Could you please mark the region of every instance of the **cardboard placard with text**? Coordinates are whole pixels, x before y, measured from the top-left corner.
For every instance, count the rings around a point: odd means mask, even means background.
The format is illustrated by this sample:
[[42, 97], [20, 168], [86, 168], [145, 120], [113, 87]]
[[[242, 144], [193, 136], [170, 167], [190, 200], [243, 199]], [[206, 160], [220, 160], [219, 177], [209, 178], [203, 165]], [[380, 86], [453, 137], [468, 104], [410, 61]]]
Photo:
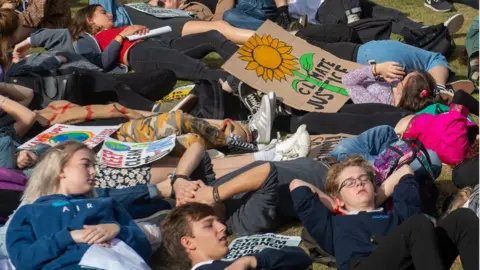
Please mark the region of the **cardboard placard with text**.
[[341, 133], [337, 134], [314, 135], [310, 136], [311, 142], [311, 151], [309, 157], [313, 159], [318, 159], [326, 157], [335, 147], [340, 141], [346, 138], [353, 137], [354, 135]]
[[341, 59], [289, 33], [270, 21], [266, 21], [257, 31], [222, 67], [224, 69], [249, 85], [265, 93], [274, 91], [281, 102], [297, 109], [313, 112], [337, 112], [349, 99], [348, 93], [342, 85], [342, 78], [344, 74], [362, 67], [362, 65]]
[[119, 126], [80, 126], [60, 124], [55, 124], [22, 145], [18, 148], [27, 150], [32, 148], [36, 145], [41, 143], [44, 144], [52, 144], [50, 145], [61, 143], [68, 140], [73, 140], [84, 143], [89, 147], [92, 148], [101, 143], [112, 134], [118, 130]]

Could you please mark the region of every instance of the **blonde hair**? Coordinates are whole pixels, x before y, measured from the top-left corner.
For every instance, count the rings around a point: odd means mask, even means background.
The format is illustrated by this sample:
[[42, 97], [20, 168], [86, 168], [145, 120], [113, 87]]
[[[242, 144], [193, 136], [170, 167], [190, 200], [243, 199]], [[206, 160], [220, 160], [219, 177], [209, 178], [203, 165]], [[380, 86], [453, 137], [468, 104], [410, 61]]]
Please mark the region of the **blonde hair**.
[[[30, 204], [39, 198], [43, 196], [55, 194], [58, 189], [60, 180], [60, 174], [62, 170], [75, 153], [80, 150], [86, 149], [93, 152], [93, 151], [84, 144], [76, 141], [66, 141], [48, 150], [47, 152], [36, 165], [32, 174], [26, 186], [22, 199], [22, 203], [26, 204]], [[95, 193], [94, 190], [84, 195], [91, 198], [95, 197]]]
[[359, 167], [363, 169], [366, 173], [373, 185], [376, 187], [374, 177], [375, 176], [373, 167], [364, 159], [358, 155], [352, 155], [342, 162], [334, 165], [329, 169], [325, 186], [325, 189], [327, 193], [333, 196], [338, 196], [339, 182], [338, 184], [337, 179], [344, 170], [349, 167]]
[[15, 34], [20, 25], [19, 18], [15, 11], [8, 9], [0, 8], [0, 64], [5, 70], [9, 64], [9, 60], [7, 54], [8, 47], [9, 43], [9, 39]]

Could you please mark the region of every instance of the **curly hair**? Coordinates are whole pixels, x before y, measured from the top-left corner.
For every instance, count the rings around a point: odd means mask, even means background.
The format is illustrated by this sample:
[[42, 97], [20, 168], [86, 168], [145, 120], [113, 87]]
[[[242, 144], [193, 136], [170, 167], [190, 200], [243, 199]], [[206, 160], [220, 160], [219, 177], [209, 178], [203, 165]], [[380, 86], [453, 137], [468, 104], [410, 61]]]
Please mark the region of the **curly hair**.
[[361, 167], [365, 171], [375, 188], [375, 181], [374, 177], [375, 175], [373, 167], [368, 163], [365, 159], [358, 155], [352, 155], [342, 162], [336, 164], [332, 166], [332, 168], [328, 171], [326, 183], [325, 188], [326, 192], [333, 196], [338, 196], [339, 182], [338, 184], [337, 179], [344, 170], [349, 167]]

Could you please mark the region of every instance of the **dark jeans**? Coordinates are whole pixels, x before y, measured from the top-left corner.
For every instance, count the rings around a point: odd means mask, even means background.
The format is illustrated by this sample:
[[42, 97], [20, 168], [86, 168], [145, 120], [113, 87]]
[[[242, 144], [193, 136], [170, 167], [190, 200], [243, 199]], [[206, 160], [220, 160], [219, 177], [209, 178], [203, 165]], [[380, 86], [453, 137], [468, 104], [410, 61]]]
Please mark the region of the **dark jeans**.
[[256, 30], [268, 19], [273, 20], [276, 14], [276, 7], [274, 1], [270, 0], [239, 0], [234, 8], [226, 11], [223, 16], [223, 20], [235, 27], [241, 28], [245, 29]]
[[[224, 201], [226, 209], [226, 222], [229, 232], [241, 235], [245, 235], [258, 233], [273, 232], [287, 221], [297, 218], [290, 195], [288, 186], [292, 180], [298, 178], [310, 183], [323, 190], [328, 167], [323, 164], [308, 158], [301, 158], [296, 160], [277, 162], [270, 162], [270, 171], [263, 185], [257, 190], [253, 192], [238, 194], [228, 200]], [[207, 182], [208, 185], [214, 186], [218, 186], [227, 182], [247, 171], [268, 162], [257, 161], [213, 181]]]
[[332, 24], [328, 25], [311, 25], [301, 29], [295, 35], [305, 40], [309, 43], [322, 49], [342, 59], [354, 62], [356, 62], [357, 56], [358, 48], [362, 42], [356, 31], [352, 28], [345, 24]]
[[303, 124], [307, 124], [307, 130], [311, 135], [318, 134], [328, 134], [345, 133], [354, 135], [358, 135], [363, 132], [371, 128], [381, 125], [386, 125], [395, 127], [399, 120], [412, 113], [411, 112], [392, 106], [384, 104], [374, 104], [367, 103], [365, 104], [347, 104], [343, 106], [339, 112], [335, 113], [310, 112], [302, 115], [302, 114], [283, 116], [277, 116], [273, 126], [276, 130], [292, 133], [294, 133], [299, 126]]
[[454, 211], [445, 218], [439, 221], [437, 227], [434, 227], [431, 221], [422, 215], [412, 216], [400, 225], [389, 235], [378, 239], [378, 247], [367, 257], [359, 260], [351, 265], [351, 269], [359, 270], [382, 269], [411, 269], [412, 265], [417, 269], [449, 269], [457, 256], [460, 255], [462, 263], [463, 269], [479, 269], [479, 263], [478, 257], [479, 251], [479, 222], [478, 218], [472, 210], [461, 208]]
[[107, 104], [113, 102], [117, 102], [129, 108], [133, 109], [150, 111], [155, 103], [155, 101], [169, 93], [173, 88], [176, 82], [176, 78], [172, 72], [168, 70], [155, 70], [125, 74], [109, 74], [86, 69], [75, 69], [80, 75], [80, 88], [83, 92], [84, 104], [80, 105], [101, 104]]
[[211, 68], [204, 62], [198, 59], [202, 58], [211, 52], [216, 52], [220, 54], [223, 59], [229, 59], [239, 47], [217, 31], [213, 30], [204, 33], [194, 34], [174, 39], [150, 39], [139, 43], [130, 49], [128, 60], [131, 67], [136, 71], [143, 71], [161, 69], [169, 69], [173, 71], [179, 79], [191, 80], [195, 81], [201, 79], [214, 81], [220, 78], [225, 79], [228, 73], [222, 70]]
[[395, 9], [385, 7], [367, 0], [349, 0], [345, 1], [333, 0], [326, 0], [321, 5], [317, 14], [317, 20], [321, 24], [347, 24], [347, 16], [345, 11], [351, 9], [352, 7], [360, 5], [362, 11], [361, 16], [363, 18], [375, 18], [392, 19], [392, 32], [395, 33], [400, 34], [403, 28], [416, 29], [421, 28], [424, 24], [415, 22], [410, 19], [403, 13]]

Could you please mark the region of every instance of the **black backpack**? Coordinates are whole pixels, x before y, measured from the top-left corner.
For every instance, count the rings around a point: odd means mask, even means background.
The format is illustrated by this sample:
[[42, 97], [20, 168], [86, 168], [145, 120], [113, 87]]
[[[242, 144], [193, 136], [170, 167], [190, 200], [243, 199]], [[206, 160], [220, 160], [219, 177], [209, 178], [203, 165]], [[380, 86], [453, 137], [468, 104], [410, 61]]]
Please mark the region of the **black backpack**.
[[456, 46], [447, 28], [442, 23], [440, 24], [414, 30], [410, 29], [404, 28], [401, 33], [403, 37], [405, 43], [413, 46], [427, 50], [433, 52], [437, 52], [443, 55], [447, 58], [452, 54]]

